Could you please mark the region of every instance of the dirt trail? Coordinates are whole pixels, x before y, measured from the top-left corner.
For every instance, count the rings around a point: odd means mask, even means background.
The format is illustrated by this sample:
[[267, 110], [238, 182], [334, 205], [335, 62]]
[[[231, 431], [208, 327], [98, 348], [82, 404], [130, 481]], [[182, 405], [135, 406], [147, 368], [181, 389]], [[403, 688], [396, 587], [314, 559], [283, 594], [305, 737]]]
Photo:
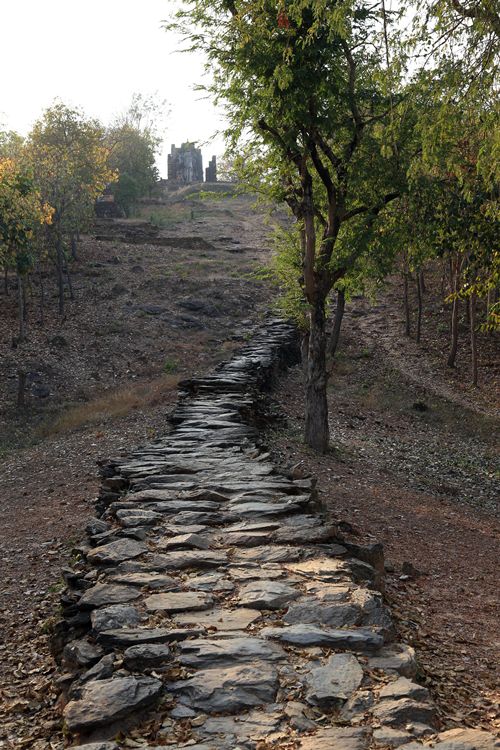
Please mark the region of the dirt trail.
[[411, 379], [397, 368], [401, 360], [397, 355], [390, 358], [380, 343], [380, 334], [388, 338], [386, 319], [382, 325], [374, 312], [365, 318], [363, 305], [346, 317], [342, 344], [329, 387], [333, 451], [322, 458], [311, 454], [301, 443], [303, 409], [300, 367], [288, 376], [278, 400], [287, 417], [287, 425], [272, 436], [282, 461], [317, 476], [322, 498], [350, 541], [383, 542], [388, 565], [387, 594], [405, 638], [418, 648], [423, 679], [429, 684], [439, 704], [445, 727], [452, 727], [461, 722], [490, 729], [500, 729], [498, 696], [499, 661], [498, 616], [499, 564], [498, 483], [494, 477], [496, 423], [491, 416], [467, 408], [460, 390], [453, 401], [445, 400], [430, 389], [425, 379], [417, 385], [419, 373], [414, 367]]

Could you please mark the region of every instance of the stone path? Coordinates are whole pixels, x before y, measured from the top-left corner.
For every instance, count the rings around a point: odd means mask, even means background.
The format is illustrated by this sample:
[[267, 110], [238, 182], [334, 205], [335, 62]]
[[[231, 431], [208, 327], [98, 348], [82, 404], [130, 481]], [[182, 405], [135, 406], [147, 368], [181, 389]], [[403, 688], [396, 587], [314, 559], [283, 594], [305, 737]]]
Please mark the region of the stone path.
[[80, 548], [81, 559], [63, 573], [68, 587], [62, 597], [64, 617], [54, 630], [53, 647], [64, 669], [59, 681], [65, 699], [64, 720], [73, 747], [88, 750], [117, 750], [116, 734], [138, 726], [153, 713], [158, 719], [153, 741], [132, 746], [200, 750], [296, 750], [362, 750], [375, 746], [419, 750], [422, 739], [441, 750], [494, 750], [494, 736], [466, 728], [439, 733], [436, 712], [427, 690], [414, 681], [417, 667], [414, 650], [394, 640], [393, 626], [381, 596], [383, 562], [379, 547], [361, 548], [343, 544], [317, 506], [313, 479], [294, 480], [279, 473], [258, 444], [259, 397], [296, 352], [295, 331], [282, 321], [270, 321], [238, 355], [212, 375], [181, 383], [181, 400], [172, 417], [173, 429], [166, 437], [106, 467], [95, 518], [87, 525], [88, 541]]

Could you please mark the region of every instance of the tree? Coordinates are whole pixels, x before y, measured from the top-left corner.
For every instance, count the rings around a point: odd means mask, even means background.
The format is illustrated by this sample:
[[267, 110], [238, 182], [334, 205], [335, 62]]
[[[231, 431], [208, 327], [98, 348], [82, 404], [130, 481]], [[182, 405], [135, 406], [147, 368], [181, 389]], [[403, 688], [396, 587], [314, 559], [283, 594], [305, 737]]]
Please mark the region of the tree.
[[37, 225], [50, 225], [54, 211], [48, 204], [44, 203], [31, 175], [25, 166], [12, 159], [0, 157], [0, 261], [3, 265], [15, 268], [18, 282], [19, 326], [19, 342], [25, 338], [25, 317], [24, 278], [34, 264], [36, 253], [34, 238]]
[[202, 48], [208, 56], [208, 65], [214, 73], [214, 84], [208, 87], [217, 101], [225, 102], [229, 123], [227, 135], [234, 149], [246, 143], [246, 175], [255, 185], [255, 174], [272, 198], [286, 201], [297, 222], [296, 242], [297, 276], [289, 279], [306, 304], [308, 328], [305, 411], [305, 443], [323, 453], [329, 446], [326, 353], [326, 306], [331, 291], [354, 268], [360, 256], [370, 252], [372, 238], [379, 232], [384, 209], [404, 191], [408, 144], [411, 124], [403, 92], [395, 90], [396, 64], [387, 65], [384, 28], [378, 8], [361, 0], [353, 0], [340, 4], [332, 1], [294, 0], [274, 6], [263, 0], [191, 0], [187, 0], [171, 27], [181, 31], [197, 49]]
[[115, 200], [127, 216], [135, 203], [142, 197], [149, 194], [156, 183], [159, 175], [155, 163], [156, 156], [161, 142], [156, 125], [162, 116], [166, 102], [157, 102], [155, 97], [144, 98], [139, 94], [135, 94], [129, 107], [124, 114], [116, 118], [115, 122], [108, 130], [106, 139], [110, 152], [109, 164], [118, 172], [119, 177], [114, 189]]
[[66, 260], [65, 245], [71, 234], [85, 228], [92, 219], [95, 200], [116, 176], [108, 164], [109, 151], [104, 142], [104, 130], [98, 121], [86, 118], [79, 110], [70, 108], [61, 103], [57, 103], [44, 112], [40, 120], [36, 122], [28, 138], [27, 150], [32, 166], [35, 182], [44, 200], [54, 208], [53, 220], [48, 229], [48, 242], [55, 252], [59, 297], [59, 313], [64, 314], [64, 273]]

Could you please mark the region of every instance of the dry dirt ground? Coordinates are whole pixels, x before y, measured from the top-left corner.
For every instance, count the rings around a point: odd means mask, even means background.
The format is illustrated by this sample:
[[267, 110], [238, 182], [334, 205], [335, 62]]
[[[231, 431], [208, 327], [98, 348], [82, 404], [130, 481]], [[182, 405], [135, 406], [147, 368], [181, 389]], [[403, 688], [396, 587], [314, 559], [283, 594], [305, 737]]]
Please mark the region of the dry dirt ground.
[[[388, 318], [387, 310], [395, 307], [388, 299], [374, 311], [358, 300], [346, 317], [343, 337], [329, 385], [330, 424], [333, 445], [328, 455], [318, 457], [303, 447], [301, 440], [303, 421], [302, 371], [299, 367], [290, 372], [279, 391], [279, 403], [287, 419], [271, 435], [280, 463], [318, 477], [320, 496], [347, 539], [357, 544], [383, 542], [388, 571], [387, 596], [404, 638], [418, 649], [422, 679], [428, 684], [438, 702], [444, 727], [451, 728], [458, 723], [499, 730], [499, 562], [500, 556], [498, 512], [498, 420], [491, 402], [488, 408], [485, 387], [474, 405], [474, 392], [465, 385], [466, 368], [459, 389], [435, 371], [432, 379], [432, 359], [419, 355], [413, 342], [400, 346], [400, 321]], [[437, 394], [429, 385], [436, 379], [440, 384]]]
[[[206, 203], [191, 195], [165, 206], [143, 206], [141, 220], [152, 218], [161, 228], [156, 243], [136, 237], [147, 230], [133, 222], [98, 226], [99, 241], [85, 236], [73, 274], [76, 299], [68, 304], [65, 320], [58, 320], [51, 286], [44, 328], [37, 321], [37, 310], [30, 310], [29, 341], [21, 350], [11, 349], [15, 313], [14, 288], [9, 299], [0, 296], [0, 452], [2, 456], [0, 554], [0, 748], [60, 749], [62, 745], [53, 665], [45, 636], [55, 615], [62, 568], [69, 563], [72, 546], [79, 540], [98, 488], [96, 461], [126, 451], [165, 431], [178, 378], [208, 369], [242, 342], [270, 303], [272, 292], [251, 274], [268, 256], [262, 214], [253, 212], [249, 198]], [[494, 699], [498, 550], [498, 526], [494, 520], [496, 487], [493, 472], [494, 431], [498, 424], [490, 414], [494, 383], [493, 368], [479, 393], [466, 387], [466, 366], [451, 378], [438, 367], [439, 337], [417, 349], [412, 342], [401, 342], [397, 287], [390, 285], [377, 309], [360, 300], [346, 318], [341, 348], [330, 383], [332, 454], [315, 458], [301, 444], [302, 404], [300, 368], [291, 372], [276, 395], [287, 418], [270, 434], [281, 462], [317, 474], [321, 495], [347, 536], [357, 542], [383, 541], [389, 566], [388, 595], [404, 635], [419, 647], [423, 676], [438, 698], [446, 727], [457, 721], [490, 727], [494, 720]], [[25, 412], [15, 411], [16, 371], [21, 366], [29, 372]]]

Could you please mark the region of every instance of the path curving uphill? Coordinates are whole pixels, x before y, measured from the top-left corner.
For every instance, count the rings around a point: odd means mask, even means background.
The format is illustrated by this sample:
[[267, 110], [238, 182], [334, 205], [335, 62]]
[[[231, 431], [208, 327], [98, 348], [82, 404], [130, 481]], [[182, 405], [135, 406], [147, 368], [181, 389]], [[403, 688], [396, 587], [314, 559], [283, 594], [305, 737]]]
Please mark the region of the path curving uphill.
[[436, 711], [426, 688], [414, 682], [417, 666], [413, 649], [394, 640], [394, 627], [382, 600], [383, 562], [380, 547], [363, 548], [343, 543], [317, 503], [313, 479], [294, 479], [280, 473], [260, 446], [258, 427], [263, 418], [262, 393], [270, 388], [282, 368], [298, 358], [295, 330], [281, 320], [268, 321], [238, 355], [211, 375], [182, 383], [179, 403], [171, 418], [173, 429], [166, 437], [106, 467], [95, 519], [90, 520], [79, 563], [64, 572], [67, 588], [62, 598], [64, 616], [55, 629], [52, 642], [63, 671], [59, 681], [65, 702], [64, 719], [71, 746], [93, 750], [116, 750], [122, 745], [113, 738], [133, 732], [132, 747], [204, 750], [364, 750], [376, 746], [418, 750], [424, 740], [440, 750], [494, 750], [494, 736], [467, 728], [440, 733]]

